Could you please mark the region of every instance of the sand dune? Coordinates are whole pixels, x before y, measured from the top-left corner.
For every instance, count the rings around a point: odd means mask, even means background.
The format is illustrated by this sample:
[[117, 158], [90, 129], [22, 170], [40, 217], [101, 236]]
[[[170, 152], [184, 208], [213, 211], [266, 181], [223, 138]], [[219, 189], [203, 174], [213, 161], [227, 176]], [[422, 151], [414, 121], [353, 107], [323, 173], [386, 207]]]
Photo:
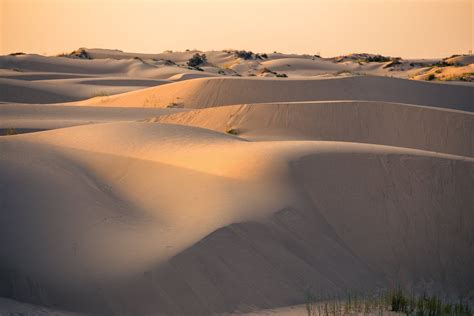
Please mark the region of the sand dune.
[[124, 78], [88, 78], [58, 79], [45, 79], [36, 81], [26, 80], [8, 79], [0, 78], [0, 101], [5, 102], [37, 103], [56, 103], [67, 102], [86, 99], [97, 96], [104, 96], [132, 91], [146, 87], [162, 85], [170, 81], [160, 80]]
[[[125, 313], [207, 314], [211, 312], [228, 312], [248, 306], [273, 307], [298, 302], [307, 286], [334, 291], [392, 285], [399, 280], [419, 287], [427, 278], [453, 293], [468, 288], [474, 281], [466, 277], [474, 259], [471, 254], [466, 254], [474, 219], [470, 211], [474, 159], [402, 148], [337, 142], [247, 142], [236, 137], [192, 127], [151, 123], [112, 123], [77, 127], [1, 138], [1, 185], [6, 191], [1, 221], [10, 225], [1, 231], [1, 256], [7, 259], [4, 263], [2, 293], [39, 304], [50, 304], [80, 312]], [[365, 247], [368, 235], [377, 237], [370, 248]], [[35, 262], [24, 259], [35, 253]], [[440, 186], [451, 195], [439, 194]], [[21, 200], [15, 192], [22, 191]], [[47, 249], [48, 256], [41, 255]]]
[[445, 59], [445, 62], [451, 64], [458, 64], [466, 66], [467, 65], [474, 64], [474, 56], [472, 55], [458, 55], [460, 56], [455, 56], [448, 58]]
[[152, 67], [142, 63], [138, 60], [133, 59], [125, 60], [114, 60], [110, 59], [106, 60], [92, 60], [74, 59], [62, 57], [48, 57], [37, 55], [21, 55], [17, 56], [1, 56], [0, 61], [0, 68], [7, 69], [14, 69], [20, 72], [57, 72], [64, 73], [87, 74], [99, 74], [103, 75], [117, 73], [131, 73], [134, 71], [142, 70], [152, 68]]
[[423, 72], [414, 74], [413, 79], [420, 80], [429, 80], [452, 81], [461, 80], [465, 82], [474, 82], [474, 63], [466, 66], [454, 66], [434, 67]]
[[[441, 297], [473, 299], [474, 190], [474, 87], [394, 78], [434, 72], [440, 77], [472, 67], [469, 56], [452, 57], [457, 67], [441, 64], [449, 59], [418, 61], [380, 58], [375, 55], [355, 54], [333, 58], [278, 53], [257, 55], [232, 50], [204, 52], [208, 61], [197, 70], [185, 64], [197, 51], [138, 54], [115, 50], [83, 49], [65, 57], [46, 57], [35, 55], [0, 56], [0, 135], [0, 162], [0, 312], [63, 315], [68, 311], [90, 315], [208, 315], [268, 309], [267, 313], [299, 313], [303, 302], [308, 289], [320, 295], [345, 295], [349, 292], [368, 293], [401, 287], [417, 293], [438, 293]], [[286, 73], [290, 78], [260, 78], [277, 74]], [[384, 62], [368, 61], [375, 56]]]
[[343, 71], [362, 71], [363, 68], [356, 64], [345, 65], [329, 62], [319, 58], [312, 59], [292, 58], [281, 58], [277, 59], [262, 62], [262, 66], [277, 72], [297, 76], [313, 76], [321, 74], [338, 72]]
[[[16, 132], [32, 130], [45, 130], [61, 128], [73, 126], [107, 122], [134, 121], [147, 119], [153, 116], [180, 112], [184, 110], [180, 109], [144, 108], [133, 108], [95, 107], [72, 107], [68, 106], [43, 104], [39, 105], [31, 104], [0, 104], [0, 130], [12, 129]], [[4, 134], [0, 132], [0, 135]]]
[[421, 149], [465, 156], [474, 157], [474, 117], [473, 113], [393, 103], [358, 101], [348, 101], [344, 102], [320, 102], [253, 104], [221, 107], [190, 111], [168, 115], [163, 115], [150, 120], [156, 122], [181, 124], [206, 128], [223, 132], [232, 131], [242, 137], [253, 140], [317, 140], [359, 142]]
[[80, 314], [67, 312], [59, 310], [52, 308], [24, 303], [13, 300], [0, 297], [0, 314], [7, 316], [19, 315], [38, 316], [80, 316]]
[[474, 93], [471, 87], [444, 85], [390, 78], [367, 76], [358, 76], [333, 79], [305, 80], [271, 79], [215, 78], [206, 78], [190, 80], [158, 87], [135, 91], [110, 97], [106, 99], [95, 99], [76, 102], [76, 105], [88, 105], [142, 107], [148, 100], [153, 100], [153, 104], [160, 107], [177, 106], [188, 108], [203, 108], [217, 106], [250, 103], [309, 101], [346, 100], [381, 101], [433, 106], [468, 111], [473, 111], [473, 102]]

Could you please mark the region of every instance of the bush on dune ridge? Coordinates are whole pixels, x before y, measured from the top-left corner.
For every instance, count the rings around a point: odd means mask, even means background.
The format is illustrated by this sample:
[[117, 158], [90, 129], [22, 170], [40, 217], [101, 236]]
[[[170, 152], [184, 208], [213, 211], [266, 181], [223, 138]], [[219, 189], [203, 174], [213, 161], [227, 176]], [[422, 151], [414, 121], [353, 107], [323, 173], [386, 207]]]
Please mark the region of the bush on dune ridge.
[[198, 67], [207, 63], [207, 58], [205, 54], [196, 53], [188, 60], [187, 64], [189, 67], [198, 68]]

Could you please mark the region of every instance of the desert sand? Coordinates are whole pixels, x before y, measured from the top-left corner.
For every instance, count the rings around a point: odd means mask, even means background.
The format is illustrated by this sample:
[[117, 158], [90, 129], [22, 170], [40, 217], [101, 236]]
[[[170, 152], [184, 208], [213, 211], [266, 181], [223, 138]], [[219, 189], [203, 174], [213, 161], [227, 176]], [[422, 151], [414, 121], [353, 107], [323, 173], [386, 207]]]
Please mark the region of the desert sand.
[[474, 86], [470, 80], [473, 64], [472, 56], [457, 56], [440, 60], [383, 59], [371, 54], [353, 54], [331, 58], [277, 53], [241, 58], [233, 50], [204, 52], [208, 61], [196, 69], [185, 64], [197, 51], [136, 54], [104, 49], [81, 49], [68, 56], [50, 57], [35, 55], [0, 56], [0, 132], [0, 215], [0, 314], [17, 313], [44, 315], [199, 315], [255, 313], [259, 315], [305, 315], [304, 305], [307, 289], [323, 295], [343, 296], [350, 292], [371, 293], [402, 287], [418, 293], [428, 292], [474, 302], [474, 137]]

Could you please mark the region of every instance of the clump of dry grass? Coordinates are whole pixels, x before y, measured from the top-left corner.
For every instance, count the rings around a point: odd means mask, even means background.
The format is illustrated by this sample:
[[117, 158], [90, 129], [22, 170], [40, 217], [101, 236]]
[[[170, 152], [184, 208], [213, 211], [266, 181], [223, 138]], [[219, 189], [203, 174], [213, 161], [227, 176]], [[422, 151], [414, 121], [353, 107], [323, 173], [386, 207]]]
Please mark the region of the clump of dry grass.
[[473, 312], [469, 305], [462, 300], [455, 302], [443, 300], [435, 295], [429, 295], [425, 294], [417, 296], [413, 294], [410, 295], [399, 288], [381, 295], [368, 295], [364, 296], [349, 293], [345, 299], [335, 298], [318, 299], [313, 293], [307, 291], [305, 295], [305, 305], [308, 316], [342, 316], [362, 313], [365, 315], [382, 315], [393, 312], [402, 313], [408, 316], [473, 316]]

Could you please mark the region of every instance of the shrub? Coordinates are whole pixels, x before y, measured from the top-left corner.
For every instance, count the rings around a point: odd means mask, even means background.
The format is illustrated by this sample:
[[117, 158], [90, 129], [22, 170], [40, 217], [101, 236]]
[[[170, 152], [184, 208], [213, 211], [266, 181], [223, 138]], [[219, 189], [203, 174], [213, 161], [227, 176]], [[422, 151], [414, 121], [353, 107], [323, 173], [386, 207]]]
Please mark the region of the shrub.
[[391, 58], [389, 57], [384, 56], [380, 55], [377, 55], [373, 56], [368, 56], [366, 59], [367, 62], [386, 62], [391, 61]]
[[236, 57], [241, 58], [245, 60], [253, 59], [254, 53], [250, 51], [240, 50], [242, 51], [235, 51], [234, 53]]
[[92, 59], [92, 58], [87, 52], [84, 48], [80, 48], [80, 49], [74, 51], [69, 54], [69, 57], [74, 57], [82, 59]]
[[261, 74], [267, 73], [270, 73], [276, 75], [277, 73], [273, 71], [268, 68], [264, 68], [261, 70], [260, 71]]
[[238, 135], [239, 133], [239, 131], [238, 130], [233, 128], [230, 128], [226, 130], [226, 133], [229, 134], [234, 135]]
[[386, 64], [383, 68], [384, 69], [396, 66], [396, 65], [400, 65], [403, 63], [400, 60], [400, 58], [394, 58], [390, 63]]
[[434, 64], [432, 64], [432, 66], [441, 67], [446, 67], [452, 65], [448, 63], [443, 60], [443, 61], [438, 62]]
[[436, 74], [430, 74], [427, 76], [427, 80], [430, 81], [434, 80], [436, 78], [435, 75]]
[[165, 60], [165, 65], [170, 66], [175, 65], [177, 64], [173, 61], [168, 59], [169, 60]]
[[207, 63], [207, 58], [205, 54], [202, 54], [196, 53], [188, 60], [187, 65], [189, 66], [197, 69], [198, 66], [203, 65]]
[[278, 73], [267, 68], [262, 68], [264, 69], [260, 70], [260, 74], [269, 73], [275, 75], [277, 77], [284, 78], [289, 77], [284, 73]]
[[9, 56], [14, 56], [25, 55], [25, 53], [21, 52], [16, 52], [14, 53], [10, 53]]

